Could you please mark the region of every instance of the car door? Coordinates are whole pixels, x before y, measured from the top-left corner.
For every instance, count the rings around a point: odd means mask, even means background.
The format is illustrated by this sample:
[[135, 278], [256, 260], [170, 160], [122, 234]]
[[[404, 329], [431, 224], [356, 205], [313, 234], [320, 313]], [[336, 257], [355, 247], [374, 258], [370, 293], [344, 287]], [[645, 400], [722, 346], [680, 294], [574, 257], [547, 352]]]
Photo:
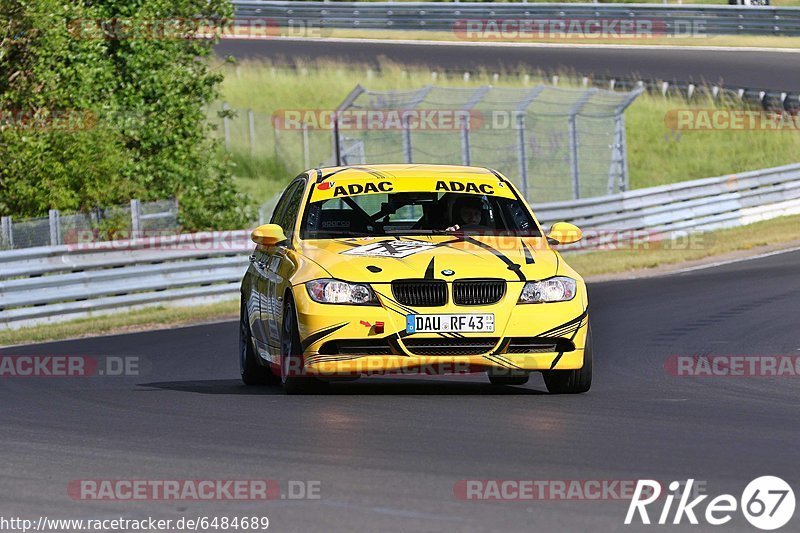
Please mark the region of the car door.
[[[270, 259], [274, 254], [274, 247], [267, 248], [262, 246], [257, 246], [250, 258], [254, 275], [251, 285], [252, 294], [256, 304], [254, 308], [256, 320], [252, 321], [251, 328], [261, 356], [271, 360], [269, 347], [272, 341], [269, 330], [270, 302], [268, 301], [270, 292], [269, 287], [269, 269]], [[293, 182], [286, 189], [275, 207], [270, 223], [274, 223], [286, 209], [288, 202], [292, 195], [295, 186]]]
[[266, 328], [270, 339], [270, 345], [279, 351], [280, 343], [284, 291], [295, 266], [287, 257], [287, 253], [293, 244], [293, 233], [298, 223], [298, 218], [307, 182], [301, 178], [290, 192], [286, 207], [281, 213], [277, 213], [273, 223], [280, 225], [287, 237], [287, 241], [274, 247], [270, 251], [267, 267], [267, 285], [266, 290], [267, 312], [261, 315], [267, 322]]

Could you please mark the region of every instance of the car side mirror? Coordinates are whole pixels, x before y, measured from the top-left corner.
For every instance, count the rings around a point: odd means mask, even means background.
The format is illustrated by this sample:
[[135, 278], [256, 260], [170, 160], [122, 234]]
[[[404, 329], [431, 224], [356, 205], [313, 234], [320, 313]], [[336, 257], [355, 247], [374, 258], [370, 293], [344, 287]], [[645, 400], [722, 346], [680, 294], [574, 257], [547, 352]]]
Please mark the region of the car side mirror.
[[551, 226], [549, 233], [547, 235], [548, 244], [556, 245], [560, 244], [562, 245], [571, 244], [580, 241], [582, 238], [582, 231], [576, 226], [570, 223], [564, 222], [557, 222]]
[[287, 240], [282, 228], [276, 224], [267, 224], [257, 227], [251, 234], [251, 240], [258, 245], [267, 246], [273, 246], [279, 243]]

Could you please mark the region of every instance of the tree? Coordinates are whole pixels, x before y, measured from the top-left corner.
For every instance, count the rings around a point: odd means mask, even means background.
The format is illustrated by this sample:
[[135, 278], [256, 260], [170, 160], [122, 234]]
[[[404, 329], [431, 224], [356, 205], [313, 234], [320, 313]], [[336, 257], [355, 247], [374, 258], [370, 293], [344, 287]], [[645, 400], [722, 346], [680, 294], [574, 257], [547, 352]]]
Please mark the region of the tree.
[[179, 198], [181, 223], [187, 230], [242, 227], [253, 218], [249, 200], [235, 191], [229, 163], [221, 157], [209, 130], [205, 109], [217, 96], [221, 75], [212, 71], [207, 58], [213, 53], [213, 40], [197, 38], [197, 30], [204, 20], [216, 25], [232, 12], [228, 0], [0, 0], [0, 187], [0, 212], [17, 216], [40, 216], [50, 208], [87, 210], [99, 205], [127, 202], [133, 196], [149, 201], [174, 196]]

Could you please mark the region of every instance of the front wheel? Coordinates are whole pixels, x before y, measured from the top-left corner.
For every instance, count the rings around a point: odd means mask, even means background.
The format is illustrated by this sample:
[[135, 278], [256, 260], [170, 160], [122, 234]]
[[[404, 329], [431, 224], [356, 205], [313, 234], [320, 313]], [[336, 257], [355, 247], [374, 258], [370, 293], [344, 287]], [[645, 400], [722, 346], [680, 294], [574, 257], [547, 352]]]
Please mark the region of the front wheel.
[[284, 390], [288, 394], [305, 394], [323, 386], [322, 382], [306, 374], [303, 367], [303, 351], [299, 335], [296, 316], [292, 300], [287, 297], [284, 309], [281, 340], [281, 380]]
[[582, 368], [575, 370], [554, 370], [542, 372], [546, 387], [551, 394], [578, 394], [587, 392], [590, 389], [592, 380], [592, 337], [591, 328], [589, 325], [584, 350], [583, 364]]

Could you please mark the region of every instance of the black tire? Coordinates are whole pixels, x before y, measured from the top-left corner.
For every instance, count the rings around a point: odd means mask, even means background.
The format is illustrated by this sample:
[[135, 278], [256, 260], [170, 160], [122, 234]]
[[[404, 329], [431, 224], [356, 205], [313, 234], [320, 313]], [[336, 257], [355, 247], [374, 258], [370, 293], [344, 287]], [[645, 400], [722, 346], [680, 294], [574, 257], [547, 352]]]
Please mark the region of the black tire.
[[261, 366], [257, 360], [257, 356], [254, 349], [247, 308], [246, 301], [243, 299], [240, 305], [240, 324], [239, 347], [239, 358], [241, 378], [245, 385], [252, 386], [278, 384], [279, 380], [269, 367]]
[[324, 383], [304, 373], [302, 357], [302, 348], [293, 301], [287, 297], [284, 309], [281, 338], [281, 380], [284, 390], [288, 394], [305, 394], [317, 391], [323, 387]]
[[492, 385], [499, 386], [516, 386], [525, 385], [529, 380], [529, 373], [525, 373], [521, 375], [517, 373], [502, 375], [496, 375], [491, 372], [487, 372], [488, 377]]
[[583, 365], [582, 369], [572, 370], [548, 371], [542, 372], [547, 390], [552, 394], [578, 394], [587, 392], [590, 389], [592, 381], [592, 336], [591, 327], [589, 327], [584, 350]]

